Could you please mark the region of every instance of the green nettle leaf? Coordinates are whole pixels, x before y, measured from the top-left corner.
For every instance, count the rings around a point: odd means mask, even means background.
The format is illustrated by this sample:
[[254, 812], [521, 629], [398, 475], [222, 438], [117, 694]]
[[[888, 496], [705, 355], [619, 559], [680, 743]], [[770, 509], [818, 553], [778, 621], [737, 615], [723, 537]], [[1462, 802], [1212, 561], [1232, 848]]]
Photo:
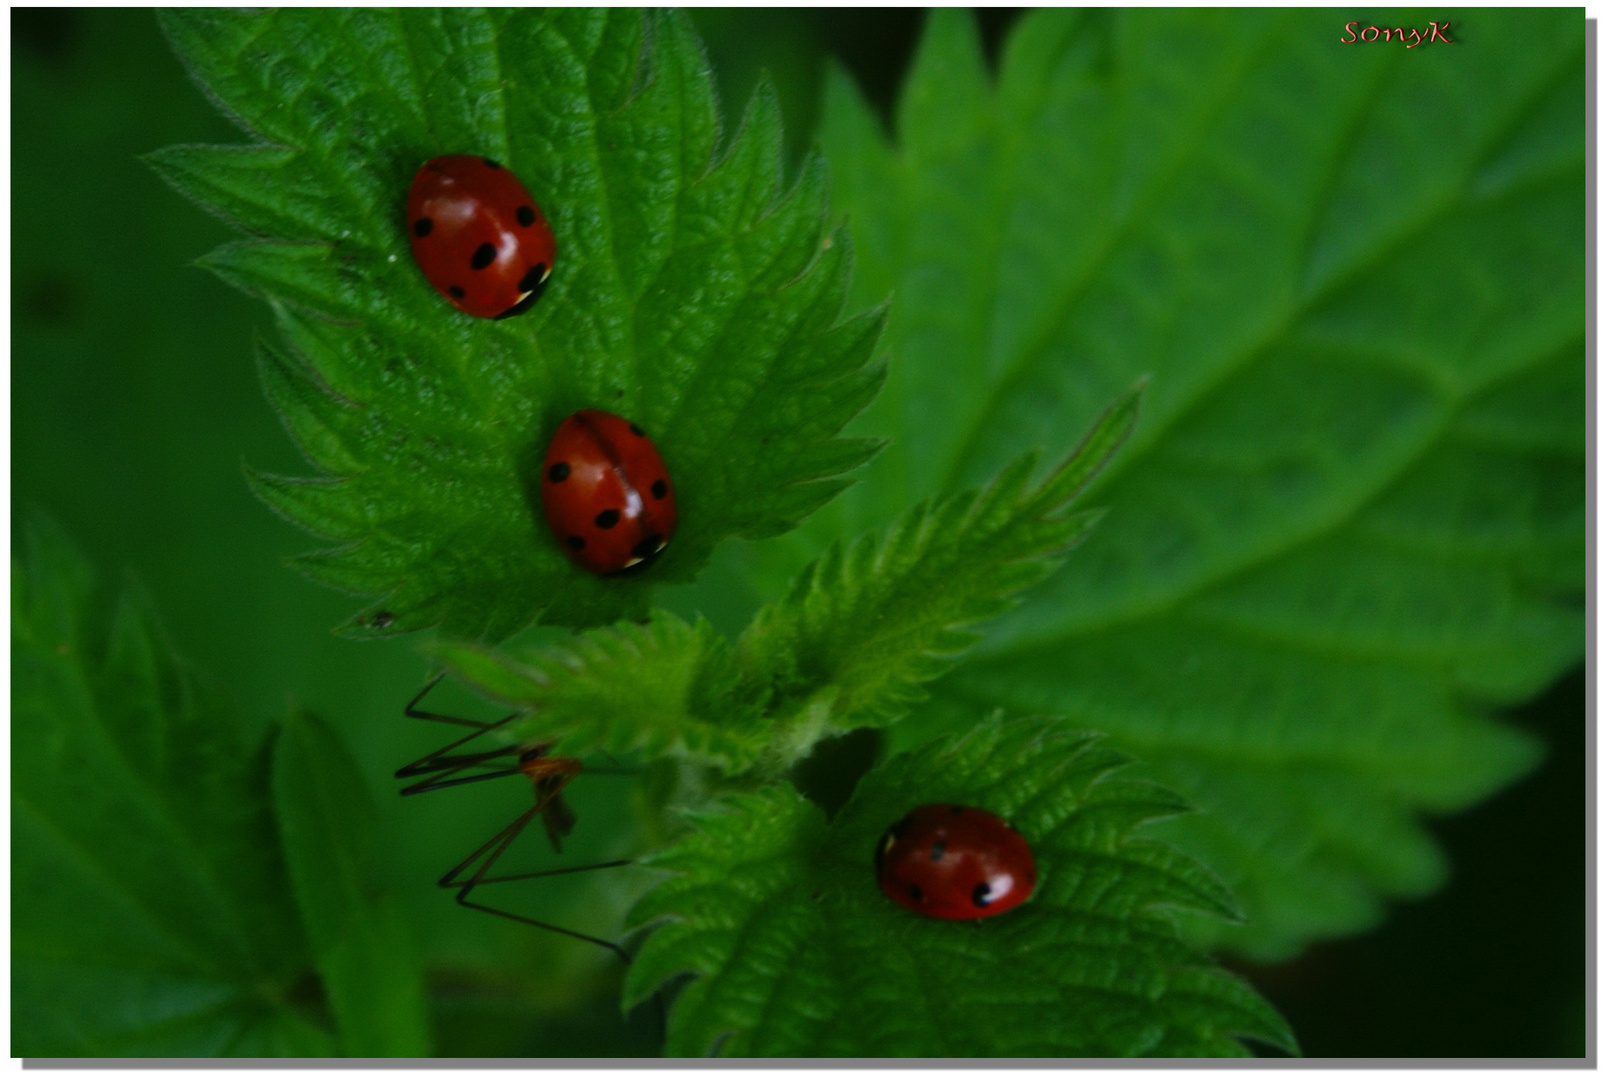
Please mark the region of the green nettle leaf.
[[[501, 639], [534, 619], [581, 627], [645, 613], [652, 583], [689, 580], [721, 539], [779, 534], [831, 498], [878, 444], [835, 435], [875, 394], [883, 372], [870, 361], [883, 319], [878, 310], [840, 321], [852, 257], [845, 232], [827, 230], [823, 161], [812, 157], [788, 190], [781, 181], [781, 125], [772, 90], [760, 87], [726, 147], [705, 59], [683, 15], [620, 10], [201, 10], [164, 11], [162, 25], [197, 79], [262, 145], [170, 147], [149, 160], [177, 188], [261, 238], [219, 249], [204, 261], [223, 278], [269, 299], [288, 348], [262, 348], [263, 383], [320, 478], [253, 477], [257, 492], [291, 520], [339, 544], [298, 560], [308, 574], [337, 588], [381, 597], [345, 627], [355, 633], [392, 633], [437, 625], [458, 636]], [[500, 322], [460, 315], [425, 282], [410, 253], [403, 203], [414, 172], [430, 156], [477, 152], [506, 163], [528, 187], [554, 225], [559, 253], [545, 296], [528, 314]], [[572, 566], [548, 534], [537, 481], [547, 442], [563, 417], [588, 406], [624, 414], [650, 432], [673, 476], [682, 524], [668, 549], [646, 575], [600, 578]]]
[[597, 749], [616, 754], [637, 751], [654, 756], [673, 753], [728, 764], [751, 759], [762, 744], [732, 697], [734, 679], [729, 646], [704, 619], [691, 625], [668, 611], [654, 610], [647, 626], [625, 624], [583, 632], [570, 644], [504, 652], [471, 643], [439, 642], [434, 652], [459, 678], [494, 699], [536, 715], [509, 730], [508, 737], [558, 740], [563, 753], [578, 754]]
[[279, 828], [294, 890], [306, 923], [314, 958], [341, 1033], [344, 1053], [351, 1056], [426, 1056], [430, 1053], [423, 976], [417, 945], [394, 899], [384, 895], [374, 875], [376, 812], [358, 768], [337, 736], [317, 719], [297, 710], [288, 716], [279, 730], [274, 753], [273, 790]]
[[993, 79], [970, 17], [935, 11], [887, 138], [845, 76], [830, 77], [823, 125], [838, 201], [850, 214], [859, 246], [857, 297], [898, 297], [887, 335], [893, 361], [885, 389], [854, 430], [895, 440], [856, 487], [767, 554], [772, 583], [834, 540], [886, 523], [899, 507], [989, 474], [1032, 446], [1058, 452], [1099, 405], [1142, 373], [1151, 376], [1141, 431], [1088, 495], [1109, 514], [1072, 565], [1030, 592], [894, 737], [907, 744], [994, 708], [1065, 715], [1135, 754], [1152, 775], [1208, 811], [1160, 825], [1159, 832], [1219, 872], [1243, 901], [1245, 924], [1195, 928], [1255, 957], [1287, 956], [1311, 938], [1369, 926], [1385, 897], [1422, 894], [1442, 882], [1443, 863], [1417, 816], [1462, 808], [1524, 773], [1538, 756], [1534, 741], [1494, 719], [1493, 708], [1529, 697], [1582, 655], [1584, 546], [1584, 27], [1576, 11], [1480, 11], [1475, 33], [1498, 48], [1437, 44], [1411, 50], [1340, 45], [1340, 26], [1319, 12], [1033, 11], [1012, 31]]
[[25, 530], [22, 559], [13, 561], [12, 704], [12, 937], [14, 1054], [69, 1056], [327, 1055], [333, 1041], [307, 1018], [309, 959], [278, 845], [268, 792], [266, 755], [239, 746], [226, 708], [174, 659], [138, 590], [107, 593], [69, 542], [49, 522], [34, 517]]
[[1015, 594], [1047, 575], [1100, 518], [1098, 511], [1069, 514], [1065, 509], [1107, 463], [1135, 426], [1141, 389], [1128, 392], [1105, 411], [1074, 453], [1034, 488], [1029, 486], [1037, 457], [1030, 453], [1011, 463], [986, 488], [915, 505], [882, 536], [865, 535], [849, 548], [833, 547], [803, 571], [785, 598], [760, 610], [733, 648], [703, 619], [692, 625], [667, 611], [655, 611], [647, 627], [626, 624], [584, 632], [574, 643], [503, 652], [477, 643], [439, 642], [434, 651], [460, 678], [497, 700], [532, 714], [507, 732], [515, 738], [560, 739], [563, 751], [674, 753], [705, 759], [739, 770], [761, 760], [769, 773], [784, 771], [827, 734], [896, 720], [923, 696], [922, 684], [941, 675], [980, 635], [968, 628], [1008, 609]]
[[[785, 786], [733, 797], [696, 817], [694, 831], [651, 862], [675, 874], [642, 899], [630, 917], [635, 925], [659, 924], [630, 969], [625, 1000], [637, 1002], [677, 975], [693, 974], [671, 1011], [668, 1050], [672, 1054], [855, 1056], [1090, 1056], [1242, 1054], [1241, 1036], [1296, 1052], [1287, 1024], [1251, 988], [1184, 944], [1169, 911], [1182, 908], [1230, 919], [1237, 914], [1225, 888], [1203, 867], [1160, 843], [1130, 836], [1138, 824], [1182, 812], [1186, 805], [1155, 784], [1114, 776], [1127, 757], [1053, 719], [1000, 722], [995, 717], [963, 736], [927, 745], [867, 773], [835, 821]], [[1004, 816], [1030, 840], [1040, 884], [1025, 905], [984, 922], [945, 922], [908, 912], [880, 894], [872, 869], [874, 849], [888, 825], [915, 807], [935, 801], [979, 806]]]

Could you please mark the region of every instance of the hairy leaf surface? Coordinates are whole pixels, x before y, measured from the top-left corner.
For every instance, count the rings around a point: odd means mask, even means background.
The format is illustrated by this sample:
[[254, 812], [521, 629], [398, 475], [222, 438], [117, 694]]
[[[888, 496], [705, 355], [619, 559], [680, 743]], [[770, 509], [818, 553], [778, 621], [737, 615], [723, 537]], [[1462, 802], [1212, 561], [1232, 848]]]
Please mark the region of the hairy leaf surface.
[[1165, 824], [1163, 833], [1222, 874], [1243, 901], [1247, 923], [1225, 931], [1232, 946], [1261, 957], [1284, 956], [1312, 937], [1354, 931], [1376, 920], [1382, 897], [1423, 894], [1443, 880], [1441, 859], [1417, 817], [1462, 808], [1522, 774], [1537, 756], [1533, 741], [1491, 718], [1491, 707], [1528, 698], [1581, 656], [1584, 522], [1583, 25], [1577, 12], [1479, 11], [1464, 33], [1498, 45], [1342, 46], [1339, 23], [1313, 11], [1154, 11], [1032, 12], [1013, 31], [993, 79], [967, 15], [934, 13], [888, 137], [843, 75], [831, 79], [824, 130], [839, 202], [850, 212], [860, 247], [859, 296], [895, 295], [888, 386], [855, 430], [895, 440], [853, 492], [812, 521], [767, 571], [778, 580], [830, 540], [856, 535], [913, 500], [993, 472], [1025, 448], [1060, 449], [1116, 389], [1150, 375], [1143, 427], [1089, 495], [1109, 516], [1076, 559], [995, 626], [967, 663], [938, 685], [922, 723], [897, 730], [907, 743], [993, 707], [1062, 714], [1103, 732], [1208, 812]]
[[[684, 16], [624, 10], [318, 9], [207, 11], [166, 11], [163, 25], [197, 80], [260, 144], [170, 147], [150, 159], [168, 181], [258, 238], [219, 249], [203, 261], [220, 276], [269, 300], [288, 348], [264, 347], [261, 364], [266, 391], [320, 477], [252, 477], [258, 493], [291, 520], [339, 545], [298, 560], [304, 571], [336, 588], [380, 598], [345, 627], [353, 633], [394, 633], [438, 624], [457, 636], [500, 639], [533, 620], [585, 626], [645, 612], [652, 583], [689, 580], [721, 538], [782, 533], [839, 491], [876, 444], [835, 435], [874, 395], [882, 373], [869, 362], [882, 320], [877, 311], [840, 321], [852, 257], [845, 232], [827, 230], [823, 162], [812, 158], [788, 187], [780, 174], [781, 121], [770, 89], [759, 89], [727, 146], [704, 57]], [[445, 153], [481, 153], [511, 167], [539, 202], [555, 228], [559, 255], [544, 298], [526, 315], [494, 322], [459, 314], [425, 282], [410, 252], [403, 202], [413, 174], [426, 159]], [[570, 564], [547, 531], [539, 496], [540, 461], [559, 421], [584, 407], [612, 410], [645, 427], [661, 451], [676, 486], [681, 526], [662, 559], [640, 576], [599, 578]]]
[[[677, 1054], [840, 1056], [1176, 1056], [1242, 1054], [1241, 1036], [1296, 1050], [1284, 1021], [1248, 986], [1184, 945], [1169, 910], [1188, 909], [1231, 919], [1236, 911], [1225, 888], [1202, 867], [1164, 845], [1129, 835], [1142, 822], [1179, 813], [1185, 805], [1158, 786], [1111, 775], [1129, 759], [1059, 721], [991, 719], [964, 736], [928, 745], [869, 772], [834, 822], [786, 786], [734, 798], [696, 818], [695, 831], [652, 862], [675, 875], [643, 898], [630, 917], [638, 925], [660, 922], [629, 971], [627, 1000], [641, 1000], [665, 980], [691, 973], [671, 1012], [668, 1051]], [[936, 921], [899, 908], [879, 892], [873, 870], [874, 849], [888, 825], [919, 804], [951, 801], [1003, 815], [1029, 839], [1037, 862], [1039, 886], [1023, 906], [981, 923]]]
[[523, 738], [561, 739], [565, 751], [678, 753], [741, 768], [763, 758], [771, 772], [785, 769], [831, 732], [899, 719], [979, 636], [971, 627], [1009, 609], [1017, 593], [1044, 577], [1099, 519], [1096, 511], [1071, 514], [1066, 509], [1108, 462], [1136, 425], [1139, 387], [1111, 404], [1074, 452], [1036, 486], [1030, 485], [1037, 457], [1029, 453], [1010, 464], [985, 488], [918, 504], [885, 533], [861, 537], [851, 548], [833, 547], [801, 573], [785, 598], [760, 610], [733, 648], [703, 619], [693, 625], [666, 611], [655, 611], [647, 627], [625, 624], [585, 632], [573, 643], [505, 652], [475, 643], [441, 643], [435, 652], [462, 678], [496, 699], [531, 712], [532, 716], [509, 731]]
[[508, 731], [509, 736], [559, 741], [560, 750], [571, 755], [599, 749], [615, 754], [637, 751], [653, 756], [676, 754], [730, 764], [753, 759], [762, 743], [748, 723], [750, 711], [741, 709], [733, 696], [734, 678], [729, 646], [704, 620], [691, 624], [666, 611], [654, 610], [645, 627], [626, 623], [584, 632], [569, 645], [551, 645], [527, 650], [503, 651], [472, 643], [442, 642], [435, 651], [456, 675], [493, 699], [533, 712], [531, 718]]

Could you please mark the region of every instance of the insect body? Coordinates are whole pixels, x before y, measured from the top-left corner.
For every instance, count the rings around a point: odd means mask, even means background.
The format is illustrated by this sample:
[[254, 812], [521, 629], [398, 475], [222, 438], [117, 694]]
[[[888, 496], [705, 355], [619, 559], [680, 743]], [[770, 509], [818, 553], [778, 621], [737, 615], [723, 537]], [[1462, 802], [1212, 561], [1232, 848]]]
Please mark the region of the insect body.
[[1022, 902], [1032, 893], [1037, 879], [1034, 860], [1027, 841], [1000, 817], [983, 810], [952, 804], [936, 804], [918, 807], [888, 829], [877, 847], [875, 861], [880, 888], [892, 901], [915, 912], [937, 918], [955, 920], [979, 919], [1001, 914]]
[[428, 282], [457, 308], [471, 316], [503, 319], [527, 310], [539, 299], [553, 266], [557, 246], [549, 223], [525, 188], [512, 173], [491, 159], [469, 155], [448, 155], [427, 160], [413, 179], [407, 202], [407, 221], [413, 253]]
[[522, 774], [532, 781], [534, 804], [439, 879], [439, 887], [456, 890], [456, 900], [461, 905], [590, 942], [606, 948], [628, 964], [630, 956], [615, 943], [487, 905], [471, 898], [479, 886], [628, 865], [630, 859], [558, 869], [491, 876], [491, 869], [535, 817], [540, 817], [553, 848], [561, 852], [561, 840], [574, 828], [575, 814], [562, 798], [563, 788], [583, 770], [578, 759], [549, 755], [550, 744], [526, 744], [468, 753], [454, 752], [483, 735], [495, 732], [522, 714], [516, 712], [494, 722], [474, 721], [418, 709], [422, 698], [441, 680], [439, 675], [424, 686], [404, 710], [407, 716], [473, 728], [471, 733], [396, 771], [397, 779], [426, 777], [401, 790], [403, 796], [420, 794], [444, 788]]
[[573, 561], [595, 574], [612, 574], [649, 564], [666, 546], [677, 526], [677, 507], [674, 489], [657, 448], [641, 428], [620, 416], [587, 408], [568, 417], [559, 426], [547, 450], [541, 478], [541, 494], [547, 521], [557, 542]]

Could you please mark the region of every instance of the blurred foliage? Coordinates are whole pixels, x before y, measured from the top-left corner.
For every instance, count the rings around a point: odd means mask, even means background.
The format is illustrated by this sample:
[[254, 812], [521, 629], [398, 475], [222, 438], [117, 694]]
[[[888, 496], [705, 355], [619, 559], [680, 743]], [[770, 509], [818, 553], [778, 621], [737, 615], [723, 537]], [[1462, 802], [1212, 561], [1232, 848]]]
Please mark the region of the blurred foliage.
[[374, 846], [376, 809], [356, 766], [342, 742], [318, 718], [294, 708], [275, 734], [273, 766], [273, 805], [289, 877], [328, 1004], [347, 1056], [425, 1057], [430, 1051], [424, 981], [413, 931], [397, 905], [385, 893], [375, 871], [384, 854]]
[[1151, 376], [1142, 426], [1088, 496], [1110, 514], [1078, 555], [990, 629], [976, 653], [934, 688], [932, 707], [890, 736], [904, 746], [993, 708], [1064, 715], [1111, 738], [1206, 813], [1157, 829], [1229, 882], [1248, 917], [1218, 940], [1261, 961], [1292, 957], [1312, 940], [1375, 926], [1385, 898], [1425, 895], [1442, 885], [1447, 866], [1417, 821], [1470, 806], [1533, 768], [1540, 748], [1492, 712], [1535, 695], [1582, 656], [1585, 547], [1583, 35], [1575, 11], [1485, 11], [1477, 22], [1496, 48], [1357, 51], [1320, 32], [1317, 12], [1040, 9], [1018, 22], [993, 76], [967, 14], [935, 12], [900, 97], [890, 138], [844, 77], [830, 81], [823, 128], [839, 205], [857, 221], [859, 302], [893, 293], [887, 387], [850, 431], [893, 441], [843, 496], [767, 552], [781, 581], [809, 549], [883, 523], [905, 503], [986, 476], [1026, 447], [1064, 448], [1103, 401], [1139, 375]]
[[[656, 1023], [646, 1016], [617, 1017], [619, 966], [595, 949], [454, 909], [432, 881], [528, 803], [527, 789], [491, 784], [414, 801], [387, 798], [392, 768], [447, 740], [398, 712], [425, 672], [411, 650], [337, 640], [325, 632], [351, 605], [278, 565], [306, 541], [248, 495], [238, 464], [294, 473], [301, 462], [263, 399], [251, 361], [253, 331], [267, 330], [268, 312], [187, 263], [233, 235], [164, 187], [136, 156], [173, 143], [237, 141], [238, 135], [186, 79], [146, 11], [13, 10], [13, 503], [50, 509], [102, 566], [128, 565], [156, 598], [177, 649], [216, 676], [254, 738], [291, 698], [309, 704], [341, 731], [378, 802], [376, 844], [391, 855], [377, 869], [398, 896], [428, 965], [437, 1054], [624, 1054], [653, 1052]], [[1581, 850], [1558, 846], [1552, 857], [1522, 864], [1520, 896], [1509, 893], [1497, 872], [1469, 876], [1408, 916], [1456, 941], [1528, 941], [1531, 945], [1479, 954], [1505, 974], [1478, 985], [1511, 1008], [1486, 1010], [1455, 996], [1463, 980], [1439, 955], [1391, 951], [1365, 966], [1329, 959], [1358, 956], [1364, 943], [1325, 945], [1311, 955], [1326, 978], [1319, 1038], [1304, 1038], [1309, 1053], [1385, 1053], [1362, 1009], [1373, 987], [1407, 966], [1415, 989], [1388, 1016], [1443, 1038], [1387, 1043], [1441, 1053], [1476, 1016], [1475, 1053], [1580, 1054], [1579, 1027], [1556, 1022], [1544, 1032], [1529, 1017], [1556, 1016], [1581, 995], [1582, 923], [1565, 904]], [[917, 12], [724, 11], [697, 12], [729, 107], [745, 100], [760, 67], [773, 72], [794, 162], [808, 143], [827, 51], [844, 56], [884, 118], [921, 19]], [[1545, 833], [1552, 819], [1581, 820], [1581, 777], [1550, 765], [1537, 779], [1452, 826], [1495, 838]], [[632, 842], [629, 782], [595, 777], [571, 789], [582, 822], [564, 861], [627, 853]], [[697, 585], [668, 600], [679, 611], [702, 610], [728, 633], [763, 599], [746, 578], [750, 544], [724, 546]], [[613, 925], [641, 884], [611, 885], [598, 873], [525, 897], [531, 914], [581, 927]], [[1531, 724], [1557, 734], [1580, 730], [1580, 699], [1560, 695]], [[1299, 997], [1300, 976], [1291, 968], [1256, 973], [1274, 1000]], [[1524, 897], [1534, 891], [1555, 898], [1554, 918], [1528, 919]], [[1004, 13], [982, 23], [992, 44], [1009, 18]], [[483, 708], [446, 692], [437, 707]], [[1467, 838], [1454, 851], [1476, 852], [1485, 842]], [[531, 843], [527, 858], [552, 860]]]
[[337, 1045], [315, 1017], [317, 994], [308, 992], [310, 957], [275, 834], [266, 747], [243, 744], [224, 700], [171, 655], [149, 603], [136, 587], [109, 588], [50, 521], [31, 513], [12, 563], [13, 760], [19, 766], [12, 793], [14, 1053], [101, 1055], [323, 1055]]

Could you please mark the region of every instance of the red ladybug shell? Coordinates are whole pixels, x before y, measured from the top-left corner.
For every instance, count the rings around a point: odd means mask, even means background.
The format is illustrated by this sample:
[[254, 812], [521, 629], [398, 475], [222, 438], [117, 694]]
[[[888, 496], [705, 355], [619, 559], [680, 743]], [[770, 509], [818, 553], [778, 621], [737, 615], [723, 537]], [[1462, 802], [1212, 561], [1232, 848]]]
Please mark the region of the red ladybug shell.
[[428, 282], [458, 309], [472, 316], [503, 319], [527, 310], [540, 296], [554, 264], [556, 245], [550, 225], [529, 193], [513, 174], [492, 159], [470, 155], [449, 155], [430, 159], [418, 170], [410, 189], [407, 206], [408, 229], [414, 255]]
[[561, 548], [581, 567], [598, 574], [612, 574], [649, 564], [666, 546], [677, 526], [677, 504], [668, 472], [654, 444], [638, 426], [619, 416], [589, 408], [575, 413], [560, 424], [548, 448], [543, 467], [541, 493], [548, 524]]
[[889, 828], [880, 841], [875, 858], [880, 888], [891, 900], [910, 910], [936, 918], [954, 920], [986, 919], [1011, 909], [1030, 896], [1037, 880], [1034, 860], [1026, 840], [1003, 819], [984, 810], [952, 804], [922, 805]]

